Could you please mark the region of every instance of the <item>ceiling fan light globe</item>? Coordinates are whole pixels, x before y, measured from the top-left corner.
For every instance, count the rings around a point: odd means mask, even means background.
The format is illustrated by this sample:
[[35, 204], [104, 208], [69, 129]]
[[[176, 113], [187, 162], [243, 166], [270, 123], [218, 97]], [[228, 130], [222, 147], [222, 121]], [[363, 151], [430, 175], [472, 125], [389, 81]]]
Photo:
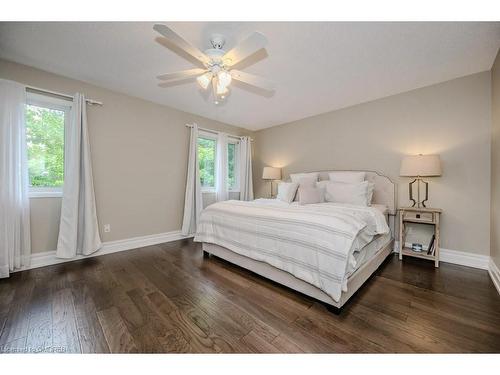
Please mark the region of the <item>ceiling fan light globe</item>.
[[225, 70], [222, 70], [218, 72], [218, 81], [225, 87], [229, 86], [232, 80], [231, 74]]
[[223, 85], [219, 80], [217, 83], [216, 90], [216, 94], [219, 95], [223, 95], [227, 94], [229, 90], [228, 89], [226, 85]]
[[212, 78], [212, 73], [209, 72], [197, 77], [197, 81], [200, 86], [204, 89], [206, 90], [211, 82]]

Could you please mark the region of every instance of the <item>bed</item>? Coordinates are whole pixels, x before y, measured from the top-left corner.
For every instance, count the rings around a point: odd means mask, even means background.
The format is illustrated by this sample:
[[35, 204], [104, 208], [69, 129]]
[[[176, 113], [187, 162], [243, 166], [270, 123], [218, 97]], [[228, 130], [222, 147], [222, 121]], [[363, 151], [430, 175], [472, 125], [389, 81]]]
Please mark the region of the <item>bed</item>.
[[[336, 313], [376, 270], [393, 250], [394, 217], [396, 209], [396, 186], [389, 178], [376, 172], [366, 171], [366, 180], [375, 183], [371, 207], [364, 207], [334, 203], [313, 204], [301, 206], [295, 202], [290, 204], [268, 199], [259, 199], [251, 202], [235, 201], [220, 202], [209, 206], [203, 211], [199, 221], [195, 241], [200, 242], [205, 256], [214, 255], [292, 289], [326, 303]], [[328, 180], [328, 171], [320, 171], [319, 180]]]

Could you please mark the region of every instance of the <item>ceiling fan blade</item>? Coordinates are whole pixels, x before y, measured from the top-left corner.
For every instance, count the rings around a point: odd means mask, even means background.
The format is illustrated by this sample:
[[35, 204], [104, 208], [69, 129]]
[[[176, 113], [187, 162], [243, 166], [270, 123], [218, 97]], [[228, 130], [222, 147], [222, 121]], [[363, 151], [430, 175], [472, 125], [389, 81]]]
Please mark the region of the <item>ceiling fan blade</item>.
[[195, 68], [193, 69], [186, 70], [170, 73], [169, 73], [157, 76], [158, 79], [161, 80], [165, 81], [172, 80], [178, 80], [191, 77], [194, 76], [200, 75], [208, 71], [205, 69], [199, 68]]
[[187, 53], [203, 63], [203, 64], [207, 64], [210, 60], [208, 56], [207, 56], [197, 48], [185, 40], [171, 29], [165, 25], [161, 24], [155, 24], [153, 28], [156, 31], [166, 38], [172, 43]]
[[254, 32], [246, 39], [225, 54], [222, 59], [229, 66], [235, 65], [249, 56], [261, 49], [265, 47], [267, 43], [267, 38], [263, 34], [258, 32]]
[[262, 77], [251, 74], [236, 70], [231, 70], [231, 74], [232, 78], [238, 81], [263, 89], [267, 91], [274, 91], [274, 84], [270, 81]]

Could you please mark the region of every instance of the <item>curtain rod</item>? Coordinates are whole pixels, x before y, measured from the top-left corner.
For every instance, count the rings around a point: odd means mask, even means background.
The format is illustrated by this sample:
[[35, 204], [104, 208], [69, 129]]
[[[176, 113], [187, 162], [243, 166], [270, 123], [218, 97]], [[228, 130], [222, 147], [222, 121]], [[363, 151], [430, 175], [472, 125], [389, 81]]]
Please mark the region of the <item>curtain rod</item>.
[[[216, 134], [220, 133], [221, 132], [212, 129], [202, 128], [203, 127], [198, 127], [198, 129], [204, 131]], [[229, 134], [227, 134], [229, 138], [230, 137], [240, 139], [242, 138], [242, 136], [238, 136]], [[194, 126], [191, 124], [186, 124], [186, 127], [191, 128]], [[253, 142], [254, 140], [253, 138], [249, 138], [251, 139], [249, 140]]]
[[[49, 94], [64, 98], [69, 100], [73, 100], [75, 98], [71, 95], [69, 95], [58, 92], [53, 91], [36, 87], [32, 86], [26, 85], [26, 89], [30, 91]], [[86, 99], [86, 102], [91, 105], [97, 105], [102, 106], [103, 104], [102, 102], [91, 99]]]

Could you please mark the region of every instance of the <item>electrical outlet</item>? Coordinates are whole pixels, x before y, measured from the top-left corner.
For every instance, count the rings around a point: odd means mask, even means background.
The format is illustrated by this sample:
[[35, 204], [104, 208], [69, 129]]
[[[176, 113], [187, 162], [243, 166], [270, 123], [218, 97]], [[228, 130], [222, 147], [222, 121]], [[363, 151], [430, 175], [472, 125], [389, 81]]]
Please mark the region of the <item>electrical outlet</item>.
[[104, 232], [109, 233], [107, 232], [111, 232], [111, 228], [110, 224], [105, 224], [104, 227]]

